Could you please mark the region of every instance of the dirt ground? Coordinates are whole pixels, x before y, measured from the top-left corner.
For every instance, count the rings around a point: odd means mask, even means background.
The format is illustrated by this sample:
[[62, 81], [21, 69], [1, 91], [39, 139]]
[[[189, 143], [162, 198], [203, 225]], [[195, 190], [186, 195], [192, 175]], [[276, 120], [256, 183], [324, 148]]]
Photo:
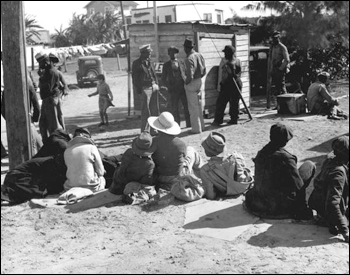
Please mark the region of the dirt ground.
[[[233, 241], [227, 241], [195, 234], [184, 228], [185, 215], [190, 205], [173, 199], [169, 204], [146, 206], [129, 206], [119, 202], [92, 209], [77, 211], [70, 211], [63, 207], [39, 208], [27, 203], [11, 207], [1, 207], [1, 273], [118, 273], [155, 273], [159, 274], [182, 273], [264, 273], [268, 274], [287, 273], [349, 273], [349, 246], [339, 237], [332, 237], [325, 229], [313, 224], [300, 224], [294, 226], [295, 222], [279, 221], [271, 221], [272, 226], [265, 232], [261, 232], [259, 225], [267, 221], [260, 220]], [[247, 116], [242, 114], [239, 125], [227, 126], [217, 129], [227, 137], [228, 151], [242, 152], [248, 167], [254, 170], [252, 159], [261, 148], [268, 142], [270, 125], [280, 121], [294, 129], [294, 137], [286, 147], [297, 156], [300, 163], [306, 160], [311, 160], [317, 163], [318, 170], [330, 147], [331, 141], [340, 135], [349, 134], [349, 121], [331, 121], [322, 116], [304, 121], [294, 121], [282, 116], [272, 115], [247, 121]], [[126, 71], [116, 71], [116, 58], [103, 59], [107, 74], [107, 82], [111, 86], [116, 107], [109, 109], [111, 124], [103, 133], [97, 126], [99, 122], [97, 97], [88, 98], [87, 94], [93, 92], [95, 88], [73, 89], [65, 100], [63, 110], [68, 130], [72, 131], [78, 126], [88, 126], [97, 144], [104, 153], [111, 155], [123, 153], [138, 133], [140, 121], [137, 117], [127, 118], [127, 80]], [[209, 134], [211, 119], [206, 119], [206, 132], [199, 135], [189, 135], [189, 129], [184, 129], [181, 135], [188, 145], [194, 146], [205, 157], [199, 142]], [[340, 106], [349, 112], [349, 83], [333, 83], [336, 88], [336, 97], [343, 96]], [[69, 84], [76, 84], [75, 73], [77, 64], [70, 64], [65, 77]], [[252, 103], [253, 115], [264, 111], [263, 98], [256, 98]], [[6, 144], [6, 128], [3, 119], [1, 125], [2, 141]], [[4, 160], [2, 164], [2, 183], [9, 166]], [[315, 232], [306, 239], [303, 234], [306, 229]], [[227, 202], [234, 202], [236, 198], [219, 198]]]

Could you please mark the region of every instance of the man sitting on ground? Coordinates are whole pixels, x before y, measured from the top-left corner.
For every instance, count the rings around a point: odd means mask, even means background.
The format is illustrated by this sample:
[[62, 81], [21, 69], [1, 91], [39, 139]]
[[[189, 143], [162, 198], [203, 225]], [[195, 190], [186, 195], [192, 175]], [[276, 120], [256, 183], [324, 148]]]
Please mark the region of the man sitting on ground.
[[341, 234], [344, 238], [346, 242], [349, 242], [348, 214], [349, 192], [349, 183], [348, 179], [349, 173], [349, 137], [343, 135], [332, 142], [333, 154], [329, 155], [323, 164], [320, 174], [315, 178], [314, 185], [314, 189], [308, 201], [310, 207], [316, 210], [318, 215], [327, 222], [331, 234], [336, 235]]
[[176, 136], [181, 133], [181, 129], [171, 113], [167, 112], [163, 112], [159, 117], [149, 117], [148, 122], [151, 127], [159, 132], [159, 136], [153, 138], [153, 142], [155, 147], [155, 152], [152, 156], [156, 166], [155, 171], [156, 180], [157, 184], [156, 187], [169, 191], [178, 177], [191, 174], [193, 170], [194, 173], [198, 172], [202, 164], [201, 158], [193, 147], [187, 147], [186, 143], [183, 140]]
[[339, 103], [337, 99], [331, 96], [328, 90], [329, 83], [329, 79], [330, 75], [326, 72], [321, 72], [318, 76], [318, 80], [312, 84], [310, 86], [308, 90], [307, 97], [307, 105], [309, 112], [313, 114], [324, 115], [328, 115], [328, 119], [343, 119], [341, 118], [347, 119], [347, 117], [342, 110], [338, 107]]
[[310, 183], [315, 173], [316, 169], [315, 164], [310, 161], [304, 162], [298, 170], [297, 165], [297, 157], [288, 152], [284, 147], [293, 137], [291, 129], [285, 125], [278, 123], [271, 127], [270, 134], [270, 142], [261, 150], [258, 153], [254, 160], [255, 166], [255, 182], [253, 188], [246, 193], [246, 200], [245, 204], [247, 210], [260, 217], [267, 218], [294, 218], [304, 220], [312, 219], [313, 215], [312, 210], [307, 207], [306, 200], [306, 189]]
[[224, 195], [239, 195], [245, 192], [252, 182], [252, 178], [248, 170], [245, 166], [244, 158], [241, 154], [234, 152], [225, 157], [223, 156], [226, 146], [226, 141], [225, 136], [217, 132], [211, 132], [207, 138], [202, 143], [206, 155], [210, 158], [207, 163], [201, 167], [200, 173], [203, 185], [205, 189], [205, 196], [209, 199], [215, 199], [217, 194], [218, 193]]

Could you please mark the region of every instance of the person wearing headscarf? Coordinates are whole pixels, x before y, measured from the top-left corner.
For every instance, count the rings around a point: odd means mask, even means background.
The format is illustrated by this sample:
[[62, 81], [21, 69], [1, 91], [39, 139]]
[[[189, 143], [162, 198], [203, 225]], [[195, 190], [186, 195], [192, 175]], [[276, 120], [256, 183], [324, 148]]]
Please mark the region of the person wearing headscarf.
[[293, 137], [292, 130], [287, 126], [278, 122], [270, 128], [270, 142], [261, 150], [258, 153], [254, 160], [255, 166], [255, 182], [253, 188], [246, 193], [246, 198], [245, 205], [248, 211], [260, 217], [271, 218], [292, 218], [309, 220], [313, 218], [312, 210], [307, 207], [306, 200], [306, 189], [310, 183], [316, 171], [316, 167], [313, 162], [307, 161], [301, 165], [299, 169], [297, 167], [297, 157], [288, 152], [284, 147]]
[[105, 171], [100, 154], [94, 142], [88, 129], [84, 128], [79, 128], [75, 131], [73, 139], [68, 142], [68, 146], [64, 153], [64, 160], [67, 167], [67, 171], [66, 175], [67, 179], [64, 184], [64, 188], [66, 191], [75, 187], [87, 188], [94, 192], [104, 189], [106, 183], [104, 177]]
[[336, 235], [341, 234], [344, 238], [346, 242], [349, 242], [348, 214], [349, 198], [349, 137], [345, 136], [341, 136], [334, 140], [332, 144], [332, 151], [322, 165], [321, 171], [314, 180], [314, 189], [310, 196], [308, 203], [311, 208], [317, 211], [318, 216], [325, 220], [328, 225], [330, 233]]

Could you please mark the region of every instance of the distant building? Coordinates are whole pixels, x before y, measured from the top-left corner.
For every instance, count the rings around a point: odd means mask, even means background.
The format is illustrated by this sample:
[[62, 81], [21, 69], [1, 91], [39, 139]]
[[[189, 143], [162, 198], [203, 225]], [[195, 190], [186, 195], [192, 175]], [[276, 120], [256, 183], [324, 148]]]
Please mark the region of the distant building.
[[51, 42], [51, 40], [49, 30], [36, 30], [37, 33], [38, 31], [39, 37], [37, 37], [34, 35], [31, 36], [32, 41], [33, 40], [35, 44], [50, 44]]
[[262, 20], [265, 18], [260, 16], [258, 17], [242, 17], [232, 18], [228, 18], [225, 20], [225, 24], [235, 24], [240, 23], [256, 25], [260, 25], [261, 20]]
[[[107, 11], [116, 12], [120, 12], [121, 10], [120, 5], [120, 1], [91, 1], [84, 7], [87, 11], [87, 15], [91, 15], [97, 13], [106, 13]], [[124, 15], [129, 16], [131, 10], [137, 8], [138, 4], [136, 2], [130, 1], [122, 1], [123, 3]]]
[[[192, 4], [177, 4], [157, 7], [157, 22], [161, 23], [192, 22], [199, 21], [203, 22], [220, 24], [224, 24], [224, 19], [223, 10], [217, 9], [215, 8], [215, 4], [207, 3], [196, 3]], [[153, 7], [148, 8], [134, 9], [131, 10], [131, 23], [134, 24], [153, 23]]]

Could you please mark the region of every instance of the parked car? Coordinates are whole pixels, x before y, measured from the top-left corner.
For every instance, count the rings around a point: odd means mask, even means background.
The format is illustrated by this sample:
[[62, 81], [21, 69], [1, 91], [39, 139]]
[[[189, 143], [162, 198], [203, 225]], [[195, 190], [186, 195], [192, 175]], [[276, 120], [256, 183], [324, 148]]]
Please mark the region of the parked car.
[[83, 87], [84, 83], [88, 82], [92, 84], [97, 81], [96, 77], [100, 74], [105, 74], [103, 68], [102, 58], [99, 56], [85, 56], [83, 57], [79, 57], [78, 60], [78, 71], [76, 71], [76, 73], [77, 83], [79, 87]]
[[252, 96], [257, 95], [265, 95], [267, 86], [267, 64], [269, 49], [269, 47], [265, 46], [251, 46], [250, 49], [249, 64], [250, 72], [251, 94]]

